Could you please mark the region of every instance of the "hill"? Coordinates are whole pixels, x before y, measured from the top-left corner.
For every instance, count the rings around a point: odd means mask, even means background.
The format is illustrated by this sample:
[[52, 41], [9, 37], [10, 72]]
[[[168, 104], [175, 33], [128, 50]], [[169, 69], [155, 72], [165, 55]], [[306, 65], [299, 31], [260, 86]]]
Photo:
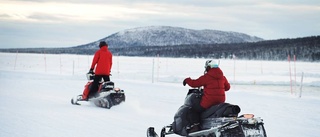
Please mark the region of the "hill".
[[320, 36], [312, 36], [300, 38], [269, 40], [263, 40], [257, 37], [253, 37], [242, 33], [232, 32], [226, 32], [211, 30], [203, 30], [199, 31], [174, 27], [165, 27], [147, 27], [125, 30], [111, 35], [107, 37], [91, 43], [69, 48], [36, 48], [14, 49], [0, 49], [0, 52], [18, 52], [31, 53], [72, 54], [86, 54], [93, 55], [98, 48], [98, 44], [100, 40], [106, 40], [109, 44], [109, 49], [114, 55], [129, 56], [150, 56], [173, 57], [200, 58], [231, 58], [235, 55], [237, 59], [264, 60], [287, 60], [288, 54], [292, 57], [296, 54], [297, 60], [304, 61], [320, 61]]
[[147, 27], [143, 27], [124, 30], [113, 34], [107, 37], [94, 42], [78, 46], [78, 48], [97, 48], [100, 40], [107, 41], [110, 47], [125, 47], [148, 46], [165, 46], [180, 45], [184, 44], [188, 45], [193, 44], [211, 44], [232, 43], [255, 42], [264, 40], [261, 38], [247, 35], [247, 34], [236, 32], [230, 32], [215, 30], [207, 30], [209, 29], [201, 30], [196, 30], [177, 27], [163, 26], [151, 26]]

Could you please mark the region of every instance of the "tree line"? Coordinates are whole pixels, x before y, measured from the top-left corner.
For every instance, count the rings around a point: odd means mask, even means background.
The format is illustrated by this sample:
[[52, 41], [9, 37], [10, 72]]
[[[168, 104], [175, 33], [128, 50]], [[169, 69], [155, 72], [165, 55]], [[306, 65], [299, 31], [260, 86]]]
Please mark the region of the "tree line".
[[[110, 46], [109, 49], [114, 55], [127, 56], [143, 56], [150, 57], [154, 56], [167, 57], [174, 57], [197, 58], [231, 58], [236, 57], [237, 59], [260, 60], [286, 60], [289, 54], [292, 58], [294, 54], [297, 58], [297, 60], [308, 61], [320, 61], [320, 36], [313, 36], [309, 37], [290, 39], [268, 40], [264, 41], [248, 43], [217, 44], [199, 44], [185, 45], [163, 46], [144, 46], [122, 47]], [[73, 47], [69, 48], [37, 48], [15, 49], [0, 49], [1, 52], [37, 53], [58, 54], [82, 54], [91, 55], [95, 53], [98, 48], [84, 48]]]
[[135, 47], [113, 48], [109, 49], [114, 53], [118, 55], [129, 56], [150, 56], [173, 57], [203, 58], [231, 58], [235, 57], [239, 59], [258, 60], [286, 60], [289, 54], [292, 58], [295, 55], [299, 60], [308, 61], [320, 61], [320, 36], [313, 36], [304, 38], [288, 39], [272, 40], [250, 43], [244, 43], [222, 44], [204, 44], [186, 45], [164, 46], [139, 46]]

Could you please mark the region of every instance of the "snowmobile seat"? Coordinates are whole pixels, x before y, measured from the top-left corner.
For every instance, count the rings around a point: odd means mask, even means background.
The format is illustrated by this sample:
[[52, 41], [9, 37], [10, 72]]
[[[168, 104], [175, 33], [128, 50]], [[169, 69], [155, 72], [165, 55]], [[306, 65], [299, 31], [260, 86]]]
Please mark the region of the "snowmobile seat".
[[234, 105], [227, 103], [222, 103], [211, 107], [204, 111], [201, 115], [201, 119], [213, 118], [226, 117], [237, 117], [241, 110], [239, 106], [238, 105]]
[[227, 124], [225, 123], [231, 122], [235, 120], [234, 117], [237, 117], [240, 111], [240, 107], [236, 105], [234, 105], [227, 103], [222, 103], [211, 107], [203, 112], [200, 117], [201, 119], [201, 129], [209, 129], [212, 127], [216, 127], [220, 125]]

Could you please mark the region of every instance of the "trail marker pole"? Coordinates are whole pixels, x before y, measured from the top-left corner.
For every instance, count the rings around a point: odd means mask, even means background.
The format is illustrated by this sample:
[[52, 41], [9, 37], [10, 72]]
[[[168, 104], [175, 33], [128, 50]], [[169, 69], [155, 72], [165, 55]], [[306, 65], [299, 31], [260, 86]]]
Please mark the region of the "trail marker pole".
[[263, 74], [263, 61], [261, 59], [261, 74]]
[[302, 72], [301, 81], [300, 85], [300, 89], [299, 98], [301, 98], [302, 94], [302, 90], [303, 82], [304, 72]]
[[292, 95], [292, 79], [291, 70], [290, 59], [290, 55], [288, 55], [289, 69], [290, 81], [291, 93]]
[[72, 74], [74, 75], [75, 61], [73, 59], [73, 73]]
[[296, 76], [296, 55], [294, 55], [294, 78], [295, 86], [294, 84], [295, 88], [294, 87], [295, 95], [297, 91], [296, 90], [297, 83]]
[[234, 80], [234, 86], [235, 84], [235, 77], [236, 73], [235, 75], [236, 71], [236, 57], [233, 53], [234, 66], [234, 78], [233, 82]]
[[14, 66], [14, 71], [16, 69], [16, 65], [18, 53], [18, 52], [17, 50], [16, 54]]
[[119, 54], [117, 54], [117, 70], [118, 78], [120, 77], [119, 74], [120, 76], [119, 65]]
[[77, 54], [77, 60], [78, 58], [77, 62], [77, 66], [79, 70], [79, 68], [80, 61], [79, 56], [81, 55]]
[[61, 57], [61, 53], [60, 55], [60, 74], [62, 74], [62, 64]]
[[153, 57], [152, 70], [152, 83], [154, 83], [154, 66], [155, 62], [154, 64], [154, 59]]
[[45, 72], [47, 72], [46, 57], [45, 51], [43, 52], [44, 54], [44, 58], [45, 68]]
[[157, 83], [159, 80], [159, 75], [160, 67], [160, 63], [159, 54], [157, 54], [157, 63], [158, 61], [157, 66]]
[[89, 59], [90, 61], [89, 56], [91, 55], [87, 55], [87, 65], [89, 69], [90, 65], [90, 62]]

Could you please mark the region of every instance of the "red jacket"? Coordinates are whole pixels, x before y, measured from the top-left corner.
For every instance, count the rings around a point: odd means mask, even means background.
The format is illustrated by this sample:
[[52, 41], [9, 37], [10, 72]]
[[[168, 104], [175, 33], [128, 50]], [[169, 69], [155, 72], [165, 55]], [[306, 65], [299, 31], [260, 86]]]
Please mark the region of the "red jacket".
[[110, 51], [108, 50], [107, 46], [102, 46], [94, 55], [93, 61], [92, 62], [91, 69], [94, 69], [96, 65], [95, 74], [98, 75], [110, 75], [112, 64], [112, 55]]
[[211, 68], [207, 73], [201, 76], [197, 79], [193, 80], [190, 78], [186, 78], [186, 80], [185, 80], [188, 85], [192, 87], [199, 87], [204, 86], [202, 99], [200, 103], [201, 106], [206, 109], [214, 105], [215, 105], [226, 102], [225, 101], [225, 91], [227, 91], [230, 89], [230, 85], [228, 81], [224, 75], [220, 68]]

